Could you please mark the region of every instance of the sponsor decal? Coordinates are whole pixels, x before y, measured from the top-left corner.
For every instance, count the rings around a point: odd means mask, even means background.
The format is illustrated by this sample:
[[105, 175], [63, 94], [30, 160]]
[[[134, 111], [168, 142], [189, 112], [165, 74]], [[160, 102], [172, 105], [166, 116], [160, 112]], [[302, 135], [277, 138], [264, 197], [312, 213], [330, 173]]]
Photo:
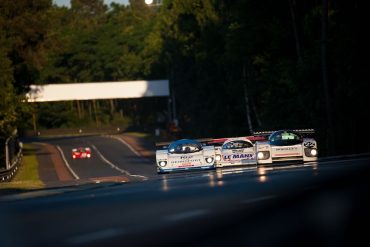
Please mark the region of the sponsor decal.
[[191, 162], [201, 162], [201, 159], [190, 159], [185, 161], [183, 160], [177, 160], [170, 162], [173, 164], [183, 164]]
[[189, 159], [193, 158], [193, 156], [180, 156], [180, 159]]
[[284, 147], [282, 148], [275, 148], [276, 151], [289, 151], [296, 150], [299, 148], [295, 147]]
[[185, 155], [178, 157], [178, 159], [171, 161], [171, 164], [177, 165], [179, 167], [184, 167], [193, 166], [197, 163], [201, 163], [201, 159], [197, 158], [193, 158], [195, 157], [192, 155]]
[[189, 162], [184, 162], [186, 163], [183, 163], [177, 166], [180, 167], [192, 167], [195, 165]]
[[285, 157], [298, 156], [302, 156], [302, 153], [300, 152], [301, 148], [296, 146], [294, 147], [286, 147], [274, 148], [273, 150], [272, 157]]
[[244, 159], [252, 159], [254, 158], [254, 154], [253, 153], [249, 153], [245, 154], [242, 153], [240, 154], [224, 155], [223, 158], [225, 160], [229, 160]]
[[279, 153], [277, 154], [273, 154], [273, 157], [286, 156], [300, 156], [303, 154], [299, 153]]

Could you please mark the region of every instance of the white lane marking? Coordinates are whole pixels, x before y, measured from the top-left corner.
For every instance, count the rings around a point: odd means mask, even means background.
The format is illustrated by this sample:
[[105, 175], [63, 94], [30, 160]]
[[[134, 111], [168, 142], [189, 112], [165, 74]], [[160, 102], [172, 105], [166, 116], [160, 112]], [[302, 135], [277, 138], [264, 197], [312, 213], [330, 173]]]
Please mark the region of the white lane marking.
[[56, 146], [60, 153], [62, 157], [63, 161], [64, 161], [66, 166], [70, 172], [74, 177], [76, 179], [80, 179], [79, 177], [73, 170], [66, 159], [64, 153], [58, 144], [57, 146]]
[[145, 180], [148, 178], [145, 176], [132, 174], [129, 172], [115, 165], [103, 156], [100, 151], [99, 151], [95, 145], [91, 145], [98, 155], [103, 161], [109, 165], [114, 169], [128, 176], [137, 177], [139, 177]]
[[110, 228], [112, 229], [107, 229], [88, 233], [78, 236], [72, 238], [66, 241], [69, 243], [75, 245], [77, 245], [89, 243], [99, 240], [110, 238], [117, 236], [119, 236], [126, 233], [127, 232], [123, 229], [117, 228]]
[[183, 212], [172, 215], [167, 216], [166, 215], [165, 220], [170, 221], [178, 221], [182, 220], [196, 217], [205, 215], [209, 213], [209, 211], [204, 209], [195, 209], [197, 210], [187, 211]]
[[277, 196], [273, 195], [268, 195], [270, 196], [265, 196], [251, 199], [245, 200], [243, 200], [239, 203], [244, 204], [250, 204], [266, 200], [277, 198]]
[[119, 141], [129, 148], [135, 155], [141, 158], [143, 157], [130, 145], [124, 140], [115, 136], [108, 136], [115, 139]]

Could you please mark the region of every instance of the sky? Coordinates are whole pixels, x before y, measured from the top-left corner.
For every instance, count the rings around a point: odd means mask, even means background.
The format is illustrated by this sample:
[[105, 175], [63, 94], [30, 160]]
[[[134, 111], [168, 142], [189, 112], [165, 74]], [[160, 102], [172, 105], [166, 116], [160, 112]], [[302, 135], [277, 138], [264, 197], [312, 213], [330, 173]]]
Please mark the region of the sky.
[[[59, 6], [63, 6], [70, 7], [70, 0], [53, 0], [53, 4], [54, 3]], [[111, 2], [115, 2], [121, 4], [128, 4], [128, 1], [130, 0], [104, 0], [104, 3], [108, 5], [109, 6]]]

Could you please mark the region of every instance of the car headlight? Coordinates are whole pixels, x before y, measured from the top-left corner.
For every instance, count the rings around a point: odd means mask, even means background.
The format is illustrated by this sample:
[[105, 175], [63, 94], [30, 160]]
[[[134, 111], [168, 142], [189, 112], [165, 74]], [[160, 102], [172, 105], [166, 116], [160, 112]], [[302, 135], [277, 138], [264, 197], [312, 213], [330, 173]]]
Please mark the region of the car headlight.
[[306, 156], [309, 157], [316, 157], [318, 153], [317, 149], [315, 148], [305, 148], [304, 151]]
[[209, 157], [205, 159], [207, 163], [212, 163], [213, 162], [213, 158], [211, 157]]
[[215, 156], [215, 160], [218, 161], [222, 160], [221, 159], [221, 154], [220, 156], [219, 154]]
[[258, 160], [262, 160], [269, 159], [270, 155], [269, 151], [261, 151], [257, 152], [257, 158]]
[[163, 167], [167, 165], [167, 162], [165, 161], [161, 161], [157, 164], [162, 167]]
[[257, 157], [259, 159], [263, 159], [264, 157], [264, 156], [263, 152], [258, 152]]

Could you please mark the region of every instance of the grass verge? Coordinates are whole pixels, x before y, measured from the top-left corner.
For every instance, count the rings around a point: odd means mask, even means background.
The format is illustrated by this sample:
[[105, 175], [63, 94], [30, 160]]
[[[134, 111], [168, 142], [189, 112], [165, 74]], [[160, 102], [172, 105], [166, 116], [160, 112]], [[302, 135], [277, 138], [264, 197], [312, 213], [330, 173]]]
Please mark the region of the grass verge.
[[35, 154], [33, 150], [34, 150], [30, 144], [24, 144], [23, 151], [24, 155], [23, 157], [22, 164], [19, 170], [15, 176], [12, 181], [0, 183], [0, 189], [26, 189], [24, 190], [33, 189], [37, 189], [45, 187], [40, 179], [38, 173], [38, 162]]

